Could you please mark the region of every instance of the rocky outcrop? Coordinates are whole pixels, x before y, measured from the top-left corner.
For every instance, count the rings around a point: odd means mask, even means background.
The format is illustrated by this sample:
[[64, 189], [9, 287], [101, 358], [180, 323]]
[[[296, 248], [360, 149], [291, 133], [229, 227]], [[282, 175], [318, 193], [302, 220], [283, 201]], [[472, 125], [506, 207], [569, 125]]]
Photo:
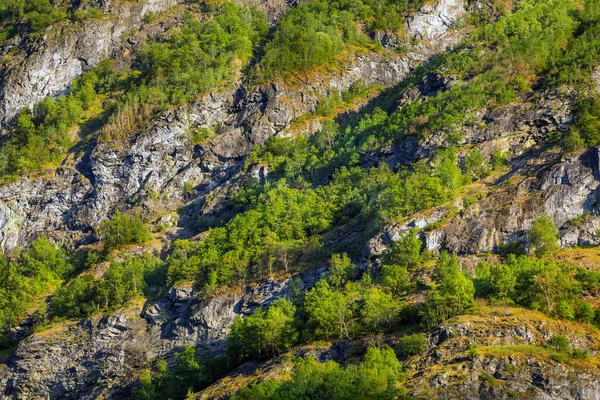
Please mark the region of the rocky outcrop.
[[47, 96], [56, 96], [65, 93], [70, 83], [84, 72], [94, 66], [104, 58], [111, 56], [111, 52], [121, 45], [124, 34], [139, 27], [147, 13], [164, 11], [176, 4], [178, 0], [145, 0], [141, 2], [125, 2], [113, 7], [104, 4], [108, 14], [101, 19], [88, 19], [83, 21], [80, 26], [73, 28], [72, 24], [62, 23], [49, 28], [42, 39], [31, 43], [21, 43], [31, 41], [28, 39], [16, 40], [15, 46], [5, 46], [4, 54], [17, 49], [22, 53], [11, 57], [10, 62], [2, 63], [0, 69], [0, 128], [6, 128], [18, 112], [25, 107], [31, 107]]
[[[149, 363], [162, 357], [172, 362], [175, 353], [184, 345], [193, 346], [219, 356], [226, 348], [225, 340], [229, 331], [228, 327], [237, 315], [249, 315], [258, 307], [268, 306], [273, 300], [289, 296], [289, 283], [291, 278], [280, 280], [270, 279], [252, 287], [247, 287], [239, 292], [220, 295], [203, 300], [201, 294], [186, 286], [176, 286], [157, 300], [136, 304], [107, 316], [100, 316], [80, 322], [51, 327], [49, 331], [34, 334], [21, 342], [7, 364], [0, 367], [0, 399], [44, 399], [48, 398], [73, 399], [120, 398], [127, 392], [127, 387], [136, 380], [140, 370]], [[323, 267], [297, 275], [307, 289], [312, 287], [325, 271]]]
[[[483, 110], [475, 113], [475, 122], [461, 129], [462, 146], [475, 148], [487, 159], [499, 150], [508, 155], [509, 167], [504, 174], [483, 180], [485, 194], [481, 191], [466, 195], [476, 198], [467, 206], [461, 197], [450, 204], [420, 213], [401, 223], [389, 225], [369, 242], [362, 252], [364, 260], [378, 255], [410, 229], [426, 230], [422, 235], [425, 248], [435, 251], [447, 250], [459, 254], [471, 254], [497, 250], [498, 246], [513, 241], [527, 246], [527, 234], [535, 217], [546, 214], [552, 217], [561, 231], [561, 245], [566, 246], [597, 244], [596, 235], [600, 222], [596, 217], [600, 173], [597, 147], [583, 153], [563, 157], [557, 149], [544, 150], [544, 144], [551, 136], [568, 130], [573, 121], [571, 107], [574, 101], [570, 93], [545, 92], [531, 95], [518, 105], [511, 104], [495, 110]], [[451, 145], [442, 131], [416, 142], [413, 138], [393, 146], [386, 157], [390, 165], [408, 165], [418, 160], [432, 157], [438, 148]], [[400, 107], [405, 101], [432, 95], [451, 86], [451, 80], [444, 80], [428, 75], [420, 85], [407, 91], [400, 99]], [[585, 224], [574, 227], [569, 222], [585, 215]]]
[[[593, 355], [599, 350], [600, 340], [594, 328], [551, 319], [540, 313], [507, 307], [482, 309], [480, 313], [458, 317], [456, 321], [443, 324], [428, 333], [428, 349], [422, 354], [403, 360], [404, 382], [407, 397], [417, 399], [501, 399], [530, 398], [538, 400], [555, 399], [596, 399], [600, 394], [600, 385], [596, 382], [600, 374], [592, 361], [587, 365], [584, 359], [568, 361], [567, 353], [560, 354], [547, 344], [554, 335], [563, 335], [570, 343], [571, 348]], [[293, 368], [290, 358], [312, 356], [321, 362], [332, 360], [343, 363], [355, 362], [369, 345], [395, 347], [401, 334], [391, 334], [362, 340], [348, 341], [342, 340], [327, 344], [319, 344], [291, 349], [289, 353], [263, 363], [250, 362], [243, 365], [201, 392], [194, 395], [193, 399], [226, 399], [240, 388], [268, 379], [286, 379]]]
[[415, 398], [472, 399], [504, 399], [525, 397], [533, 399], [600, 399], [600, 386], [597, 382], [599, 374], [597, 368], [582, 362], [563, 362], [559, 356], [551, 356], [557, 352], [548, 346], [548, 341], [555, 335], [565, 336], [570, 343], [571, 348], [587, 352], [592, 356], [598, 351], [600, 342], [596, 332], [585, 327], [550, 319], [538, 313], [517, 309], [500, 308], [487, 311], [480, 315], [459, 317], [459, 321], [445, 324], [430, 333], [429, 353], [409, 365], [407, 385], [409, 394]]
[[[118, 143], [105, 143], [101, 141], [89, 147], [85, 154], [76, 161], [76, 169], [68, 172], [79, 180], [88, 180], [87, 192], [79, 192], [61, 207], [69, 212], [47, 214], [44, 224], [39, 223], [43, 217], [34, 210], [23, 208], [20, 204], [39, 204], [49, 201], [52, 191], [41, 194], [30, 185], [52, 187], [55, 177], [43, 177], [33, 181], [22, 179], [15, 183], [19, 188], [21, 198], [19, 204], [0, 198], [0, 222], [0, 238], [12, 238], [3, 240], [5, 251], [39, 234], [80, 240], [86, 237], [89, 228], [119, 209], [126, 210], [134, 204], [144, 204], [150, 214], [157, 214], [161, 210], [174, 210], [193, 199], [192, 206], [185, 209], [184, 214], [193, 224], [197, 210], [209, 193], [228, 182], [242, 167], [244, 159], [256, 144], [261, 144], [274, 135], [284, 135], [292, 120], [314, 110], [321, 99], [332, 94], [344, 92], [360, 81], [369, 86], [393, 86], [406, 77], [410, 70], [438, 50], [433, 48], [416, 49], [401, 56], [394, 52], [354, 54], [339, 68], [331, 72], [322, 72], [257, 87], [246, 86], [242, 76], [227, 89], [210, 93], [198, 102], [158, 117], [144, 128]], [[440, 0], [426, 12], [459, 18], [465, 11], [464, 6], [460, 14], [454, 1]], [[209, 127], [218, 134], [202, 145], [194, 147], [190, 143], [190, 130]], [[430, 41], [447, 40], [458, 41], [467, 32], [463, 30], [450, 31], [448, 23], [445, 35], [432, 37]], [[184, 193], [184, 187], [192, 185], [193, 191]], [[419, 29], [427, 29], [427, 24], [422, 22]]]

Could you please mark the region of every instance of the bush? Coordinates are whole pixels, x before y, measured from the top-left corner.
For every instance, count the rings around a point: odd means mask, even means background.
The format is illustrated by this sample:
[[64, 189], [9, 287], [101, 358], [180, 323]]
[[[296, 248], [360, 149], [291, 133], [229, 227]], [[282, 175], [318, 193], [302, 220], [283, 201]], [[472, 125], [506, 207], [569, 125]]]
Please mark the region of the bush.
[[539, 256], [548, 255], [553, 253], [559, 249], [558, 240], [558, 230], [555, 225], [553, 220], [547, 215], [543, 215], [535, 218], [530, 232], [530, 242], [536, 255]]
[[592, 323], [595, 318], [595, 312], [589, 302], [583, 301], [578, 304], [575, 314], [578, 321], [586, 323]]
[[573, 349], [571, 352], [571, 357], [576, 358], [574, 359], [579, 359], [584, 360], [582, 359], [587, 359], [589, 356], [588, 352], [585, 350]]
[[284, 299], [278, 299], [270, 306], [266, 312], [259, 308], [250, 316], [245, 318], [237, 317], [233, 322], [227, 344], [230, 359], [240, 362], [251, 359], [260, 359], [272, 357], [294, 345], [298, 335], [294, 323], [295, 305]]
[[570, 348], [570, 344], [568, 340], [565, 336], [559, 335], [554, 335], [556, 336], [552, 336], [548, 343], [551, 347], [560, 352], [562, 352], [566, 351]]
[[407, 358], [413, 356], [422, 354], [427, 348], [427, 339], [425, 335], [421, 333], [416, 333], [418, 334], [407, 335], [400, 337], [396, 346], [396, 352], [400, 358]]
[[396, 383], [400, 377], [402, 366], [395, 356], [393, 351], [387, 347], [380, 349], [369, 347], [362, 363], [358, 365], [351, 365], [344, 369], [338, 364], [332, 361], [320, 363], [313, 357], [294, 360], [294, 368], [291, 380], [277, 381], [268, 379], [249, 387], [242, 388], [239, 392], [232, 396], [232, 400], [258, 399], [267, 400], [272, 399], [285, 400], [318, 398], [327, 399], [390, 399], [399, 397], [400, 393]]
[[556, 313], [558, 317], [564, 319], [571, 320], [575, 318], [575, 311], [571, 305], [567, 301], [563, 300], [558, 303], [556, 310]]
[[478, 357], [479, 355], [479, 353], [475, 344], [471, 344], [470, 346], [469, 344], [468, 354], [469, 358], [473, 359]]
[[117, 211], [110, 220], [101, 221], [99, 232], [100, 236], [104, 243], [104, 251], [109, 252], [114, 249], [119, 248], [127, 244], [140, 244], [153, 238], [149, 230], [145, 228], [144, 224], [140, 217], [136, 216], [127, 216]]

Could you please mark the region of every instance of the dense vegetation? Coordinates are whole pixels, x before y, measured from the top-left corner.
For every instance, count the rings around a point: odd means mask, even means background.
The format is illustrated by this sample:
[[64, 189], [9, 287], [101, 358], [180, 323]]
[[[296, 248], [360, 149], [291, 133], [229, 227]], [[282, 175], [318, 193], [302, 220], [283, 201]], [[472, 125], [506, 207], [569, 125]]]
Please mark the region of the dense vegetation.
[[[369, 0], [347, 1], [308, 0], [301, 3], [284, 15], [278, 23], [272, 39], [267, 43], [259, 69], [261, 76], [266, 78], [293, 71], [306, 71], [316, 66], [328, 66], [333, 64], [337, 54], [343, 50], [345, 44], [366, 45], [368, 41], [367, 34], [377, 30], [396, 30], [401, 28], [406, 14], [423, 4], [424, 0], [387, 0], [379, 1]], [[362, 24], [362, 31], [358, 26]]]
[[129, 89], [126, 95], [120, 98], [104, 129], [104, 138], [113, 138], [120, 137], [134, 129], [138, 123], [168, 107], [182, 105], [194, 99], [200, 94], [219, 85], [234, 73], [244, 67], [253, 54], [257, 44], [263, 40], [269, 28], [264, 17], [253, 8], [238, 5], [232, 2], [224, 2], [221, 6], [212, 10], [216, 14], [214, 18], [200, 22], [190, 12], [184, 15], [182, 28], [163, 41], [151, 41], [140, 53], [138, 57], [139, 70], [132, 71], [128, 83]]
[[392, 349], [388, 347], [380, 349], [371, 347], [367, 350], [362, 363], [344, 368], [333, 361], [322, 363], [313, 358], [300, 359], [296, 360], [291, 380], [287, 381], [267, 380], [253, 386], [244, 388], [231, 398], [236, 400], [257, 399], [265, 400], [272, 399], [330, 398], [347, 399], [385, 399], [400, 398], [400, 390], [397, 386], [397, 382], [401, 376], [402, 365], [397, 359]]
[[140, 244], [153, 238], [147, 229], [139, 216], [129, 216], [116, 212], [111, 219], [102, 221], [99, 229], [100, 237], [104, 245], [104, 251], [107, 253], [114, 249], [121, 247], [127, 244]]
[[[110, 253], [129, 244], [140, 244], [152, 238], [141, 219], [118, 214], [101, 224], [97, 233], [104, 245], [102, 253], [90, 252], [85, 263], [48, 239], [38, 239], [28, 248], [0, 258], [0, 331], [16, 325], [37, 298], [53, 293], [48, 308], [40, 307], [35, 316], [40, 327], [53, 318], [80, 318], [122, 307], [138, 296], [150, 297], [166, 284], [191, 280], [205, 298], [278, 273], [290, 275], [315, 265], [329, 264], [328, 275], [306, 290], [298, 279], [292, 280], [290, 300], [280, 299], [246, 317], [236, 317], [227, 340], [227, 353], [216, 359], [187, 347], [177, 354], [173, 369], [163, 359], [144, 372], [134, 396], [140, 399], [183, 398], [189, 391], [196, 392], [247, 360], [264, 360], [283, 354], [295, 346], [322, 340], [352, 339], [396, 332], [400, 327], [414, 333], [400, 337], [394, 349], [369, 347], [360, 363], [343, 366], [333, 362], [319, 363], [312, 359], [296, 359], [290, 380], [268, 380], [241, 390], [234, 399], [339, 398], [392, 398], [400, 396], [401, 360], [422, 354], [428, 347], [423, 331], [458, 315], [476, 311], [478, 302], [509, 304], [541, 311], [555, 318], [598, 324], [600, 314], [581, 294], [600, 290], [600, 273], [556, 262], [550, 257], [558, 248], [558, 230], [548, 215], [534, 219], [527, 248], [510, 242], [502, 248], [500, 262], [481, 262], [474, 271], [462, 270], [457, 257], [446, 253], [436, 256], [423, 249], [419, 230], [408, 231], [378, 262], [360, 269], [350, 261], [384, 224], [398, 222], [420, 211], [445, 204], [450, 218], [456, 210], [452, 200], [464, 194], [464, 186], [486, 177], [504, 163], [505, 153], [484, 157], [475, 147], [463, 146], [463, 132], [483, 128], [477, 112], [524, 100], [531, 92], [568, 84], [576, 87], [575, 123], [565, 136], [552, 138], [551, 144], [574, 150], [600, 142], [600, 105], [588, 78], [600, 52], [600, 5], [592, 0], [576, 3], [571, 0], [523, 0], [509, 14], [474, 31], [463, 45], [415, 71], [396, 94], [434, 70], [453, 79], [449, 87], [419, 101], [406, 101], [398, 110], [384, 102], [345, 121], [334, 121], [324, 98], [320, 115], [324, 126], [313, 135], [288, 138], [273, 137], [253, 152], [246, 166], [268, 165], [270, 173], [267, 183], [250, 182], [232, 198], [232, 217], [217, 221], [197, 239], [175, 241], [164, 260], [150, 256], [111, 260]], [[4, 177], [37, 170], [41, 165], [58, 162], [75, 140], [75, 127], [91, 115], [102, 117], [104, 140], [122, 138], [141, 122], [166, 108], [185, 104], [226, 81], [255, 57], [257, 63], [246, 68], [262, 79], [333, 66], [340, 52], [353, 46], [370, 46], [368, 35], [380, 29], [399, 29], [403, 17], [422, 1], [335, 1], [307, 0], [283, 15], [270, 35], [266, 21], [256, 10], [226, 2], [218, 6], [204, 5], [213, 17], [200, 21], [191, 13], [186, 14], [181, 27], [169, 37], [149, 42], [136, 59], [136, 69], [116, 72], [108, 61], [74, 82], [67, 96], [46, 100], [19, 115], [11, 137], [0, 149]], [[383, 148], [411, 139], [433, 139], [439, 139], [429, 156], [405, 166], [370, 161]], [[2, 18], [26, 18], [38, 9], [5, 0], [0, 2]], [[362, 233], [336, 246], [350, 225]], [[559, 337], [550, 341], [558, 352], [567, 351], [568, 345]], [[100, 278], [93, 274], [101, 259], [108, 263]], [[424, 295], [421, 304], [409, 300], [417, 290]], [[117, 101], [100, 105], [108, 95]], [[350, 92], [362, 92], [359, 83]]]
[[93, 71], [83, 75], [72, 83], [68, 95], [59, 97], [55, 99], [49, 97], [40, 102], [31, 110], [25, 109], [18, 115], [11, 137], [2, 143], [0, 150], [0, 179], [7, 179], [23, 173], [37, 172], [40, 168], [57, 163], [63, 158], [66, 152], [79, 138], [79, 133], [76, 124], [81, 123], [96, 105], [98, 96], [107, 93], [115, 87], [116, 81], [113, 69], [109, 61], [105, 60]]
[[2, 28], [0, 31], [0, 43], [20, 33], [39, 33], [52, 24], [67, 18], [68, 12], [68, 6], [57, 7], [49, 0], [0, 0], [0, 25]]
[[35, 297], [43, 294], [63, 281], [75, 270], [73, 259], [62, 246], [57, 245], [42, 237], [36, 240], [26, 249], [20, 249], [11, 256], [4, 255], [0, 257], [0, 299], [0, 333], [17, 324], [25, 312], [30, 306]]

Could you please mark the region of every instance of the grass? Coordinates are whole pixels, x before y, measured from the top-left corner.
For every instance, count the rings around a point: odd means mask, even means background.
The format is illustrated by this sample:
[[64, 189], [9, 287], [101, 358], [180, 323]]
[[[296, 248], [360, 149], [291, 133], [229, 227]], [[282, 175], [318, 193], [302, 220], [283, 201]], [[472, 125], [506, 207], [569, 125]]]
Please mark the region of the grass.
[[564, 263], [581, 267], [592, 270], [600, 270], [600, 247], [577, 247], [569, 249], [563, 249], [556, 253], [553, 257], [558, 263]]

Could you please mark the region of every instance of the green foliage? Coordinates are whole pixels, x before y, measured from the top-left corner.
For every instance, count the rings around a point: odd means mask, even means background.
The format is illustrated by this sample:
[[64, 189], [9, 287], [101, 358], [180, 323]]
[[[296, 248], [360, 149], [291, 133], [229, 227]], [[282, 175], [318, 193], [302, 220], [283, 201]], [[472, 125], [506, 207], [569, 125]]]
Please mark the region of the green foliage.
[[308, 323], [313, 329], [314, 334], [318, 337], [330, 338], [336, 336], [342, 338], [351, 336], [354, 323], [352, 310], [348, 307], [349, 301], [343, 293], [331, 289], [329, 285], [325, 280], [321, 280], [306, 294], [305, 307], [308, 317]]
[[207, 372], [205, 366], [201, 362], [196, 350], [192, 347], [188, 346], [182, 346], [182, 349], [176, 354], [174, 367], [170, 371], [165, 360], [161, 360], [156, 363], [153, 373], [147, 370], [143, 371], [139, 380], [140, 384], [138, 388], [134, 389], [131, 397], [135, 400], [158, 400], [165, 399], [180, 400], [184, 399], [189, 392], [201, 389], [205, 385], [207, 377]]
[[575, 17], [579, 23], [578, 29], [574, 32], [574, 36], [563, 56], [552, 61], [552, 80], [559, 83], [590, 83], [590, 76], [600, 57], [600, 6], [596, 0], [585, 0], [579, 3], [584, 8], [575, 10], [571, 10], [570, 17]]
[[320, 191], [292, 189], [280, 183], [275, 186], [266, 186], [264, 192], [260, 194], [250, 210], [236, 216], [223, 227], [210, 230], [207, 236], [197, 244], [183, 241], [175, 242], [173, 253], [169, 258], [169, 282], [187, 279], [196, 279], [203, 288], [213, 272], [218, 286], [229, 283], [235, 278], [241, 278], [249, 274], [258, 277], [265, 276], [274, 267], [288, 269], [297, 258], [298, 250], [302, 247], [305, 251], [314, 253], [319, 247], [318, 241], [310, 240], [313, 236], [324, 231], [330, 227], [334, 217], [333, 212], [337, 206], [332, 202], [322, 200]]
[[570, 354], [572, 358], [577, 359], [584, 360], [588, 358], [589, 356], [588, 352], [585, 350], [573, 349]]
[[488, 174], [488, 169], [484, 161], [482, 154], [473, 147], [466, 155], [464, 159], [464, 167], [466, 175], [471, 179], [476, 180], [483, 177]]
[[469, 344], [468, 354], [469, 358], [473, 359], [478, 357], [479, 355], [479, 353], [477, 349], [477, 346], [473, 344], [471, 344], [470, 346]]
[[568, 339], [565, 337], [561, 335], [556, 335], [551, 337], [551, 338], [548, 342], [548, 344], [556, 350], [560, 352], [568, 351], [570, 347], [570, 343]]
[[559, 249], [558, 240], [558, 230], [555, 225], [553, 220], [547, 215], [536, 217], [536, 218], [533, 222], [530, 234], [530, 242], [537, 256], [550, 255], [554, 252]]
[[343, 287], [348, 280], [352, 278], [356, 270], [356, 266], [352, 264], [347, 254], [343, 253], [342, 255], [338, 254], [333, 254], [330, 260], [329, 267], [329, 275], [328, 280], [329, 284], [335, 287]]
[[410, 279], [410, 275], [406, 267], [399, 265], [390, 265], [386, 264], [382, 266], [383, 273], [381, 279], [381, 283], [389, 289], [393, 293], [398, 296], [404, 294], [414, 286]]
[[424, 314], [424, 321], [429, 328], [455, 315], [462, 313], [471, 307], [473, 304], [475, 289], [472, 281], [463, 274], [459, 267], [457, 260], [455, 256], [450, 257], [447, 253], [443, 253], [436, 264], [434, 277], [436, 284], [429, 292], [427, 296]]
[[391, 328], [398, 318], [398, 314], [400, 310], [400, 303], [393, 297], [392, 293], [387, 292], [379, 287], [373, 286], [364, 290], [363, 296], [363, 303], [360, 312], [360, 321], [369, 331], [374, 332], [380, 331]]
[[128, 216], [117, 211], [110, 220], [105, 220], [101, 222], [99, 232], [104, 245], [104, 251], [108, 253], [112, 250], [119, 248], [127, 244], [140, 244], [153, 238], [150, 232], [145, 226], [140, 217], [136, 216]]
[[0, 258], [0, 330], [4, 331], [6, 329], [16, 325], [20, 318], [25, 312], [32, 295], [27, 284], [27, 280], [23, 275], [19, 274], [18, 269], [16, 264], [10, 262], [5, 255]]
[[581, 301], [583, 302], [579, 303], [575, 311], [576, 317], [577, 320], [584, 323], [592, 323], [595, 318], [595, 312], [590, 303], [586, 301]]
[[124, 305], [131, 299], [138, 295], [147, 294], [146, 289], [150, 286], [159, 287], [164, 281], [163, 264], [158, 258], [147, 255], [143, 257], [133, 257], [121, 262], [113, 262], [105, 272], [102, 279], [95, 278], [91, 275], [84, 275], [71, 281], [57, 290], [52, 298], [51, 309], [54, 315], [72, 318], [85, 317], [100, 311], [108, 311]]
[[513, 302], [521, 306], [538, 309], [542, 309], [546, 313], [570, 320], [576, 316], [572, 305], [575, 294], [581, 291], [582, 284], [591, 287], [595, 286], [596, 277], [594, 274], [584, 273], [580, 270], [573, 271], [565, 266], [559, 266], [554, 260], [546, 261], [532, 257], [509, 255], [501, 265], [494, 265], [483, 263], [478, 266], [474, 281], [477, 292], [477, 296], [494, 300], [500, 300]]
[[20, 174], [37, 172], [50, 163], [55, 163], [59, 161], [73, 144], [73, 126], [81, 121], [83, 115], [95, 102], [98, 93], [103, 93], [110, 90], [116, 85], [115, 76], [110, 61], [104, 60], [92, 71], [84, 74], [73, 82], [67, 96], [60, 96], [56, 99], [48, 97], [37, 104], [32, 110], [24, 109], [17, 117], [9, 139], [2, 143], [0, 150], [0, 180], [5, 180], [13, 178]]
[[67, 7], [61, 6], [56, 6], [49, 0], [0, 0], [0, 25], [4, 26], [0, 34], [0, 43], [20, 33], [25, 34], [35, 34], [40, 33], [52, 24], [66, 19], [68, 15], [68, 11]]
[[230, 359], [240, 362], [251, 359], [261, 359], [271, 357], [287, 349], [296, 343], [298, 335], [294, 323], [295, 306], [290, 302], [284, 299], [278, 299], [270, 306], [266, 312], [259, 308], [251, 316], [244, 318], [237, 316], [231, 327], [231, 332], [228, 338], [228, 354]]
[[573, 320], [575, 317], [575, 311], [571, 305], [570, 303], [565, 300], [560, 300], [562, 301], [559, 301], [556, 307], [556, 314], [559, 318], [567, 320]]
[[399, 29], [402, 25], [403, 17], [408, 11], [421, 5], [423, 0], [385, 0], [381, 1], [367, 0], [330, 2], [323, 0], [308, 0], [291, 9], [279, 20], [272, 40], [267, 43], [260, 66], [261, 77], [269, 78], [281, 73], [293, 71], [305, 71], [317, 65], [326, 66], [332, 63], [337, 55], [344, 47], [344, 43], [366, 44], [367, 38], [359, 29], [359, 23], [367, 31], [382, 29]]
[[408, 268], [416, 268], [422, 263], [423, 259], [422, 251], [423, 243], [419, 238], [416, 230], [414, 229], [408, 232], [397, 241], [392, 243], [390, 251], [384, 257], [386, 263], [393, 264]]
[[184, 24], [180, 32], [174, 32], [168, 40], [163, 42], [153, 42], [144, 48], [139, 57], [142, 75], [153, 90], [162, 92], [170, 104], [178, 105], [188, 101], [198, 94], [211, 88], [228, 76], [231, 70], [231, 64], [238, 60], [243, 64], [251, 57], [254, 47], [265, 35], [268, 29], [266, 21], [255, 9], [235, 5], [233, 2], [224, 2], [216, 17], [205, 22], [199, 22], [189, 13], [184, 16]]
[[238, 5], [234, 2], [224, 1], [216, 9], [215, 16], [200, 22], [189, 12], [184, 15], [182, 28], [163, 41], [150, 41], [139, 54], [138, 61], [141, 70], [132, 72], [129, 81], [129, 91], [120, 98], [103, 131], [104, 140], [119, 138], [133, 129], [142, 121], [169, 107], [182, 105], [220, 84], [230, 77], [232, 73], [245, 65], [252, 56], [255, 48], [265, 37], [268, 27], [266, 20], [255, 8]]
[[61, 246], [50, 241], [43, 236], [33, 241], [26, 249], [17, 249], [11, 257], [3, 255], [0, 258], [0, 332], [15, 325], [31, 305], [32, 298], [43, 293], [53, 286], [59, 284], [73, 272], [74, 267], [66, 250]]
[[295, 360], [294, 369], [291, 380], [279, 382], [274, 380], [267, 380], [249, 387], [245, 387], [232, 397], [232, 400], [259, 399], [263, 400], [274, 399], [306, 399], [310, 398], [363, 399], [386, 399], [397, 398], [400, 394], [396, 384], [401, 375], [402, 366], [396, 357], [392, 349], [385, 347], [381, 349], [369, 347], [363, 361], [360, 365], [351, 365], [344, 369], [338, 364], [332, 361], [324, 363], [319, 363], [312, 357]]
[[407, 358], [413, 356], [422, 354], [427, 348], [427, 339], [425, 335], [421, 333], [417, 333], [410, 335], [406, 335], [399, 338], [396, 347], [396, 352], [400, 358]]
[[517, 277], [514, 270], [508, 265], [502, 264], [496, 264], [480, 263], [476, 270], [476, 277], [474, 281], [477, 296], [489, 298], [493, 300], [507, 300], [511, 298], [514, 293], [515, 287], [517, 283]]

